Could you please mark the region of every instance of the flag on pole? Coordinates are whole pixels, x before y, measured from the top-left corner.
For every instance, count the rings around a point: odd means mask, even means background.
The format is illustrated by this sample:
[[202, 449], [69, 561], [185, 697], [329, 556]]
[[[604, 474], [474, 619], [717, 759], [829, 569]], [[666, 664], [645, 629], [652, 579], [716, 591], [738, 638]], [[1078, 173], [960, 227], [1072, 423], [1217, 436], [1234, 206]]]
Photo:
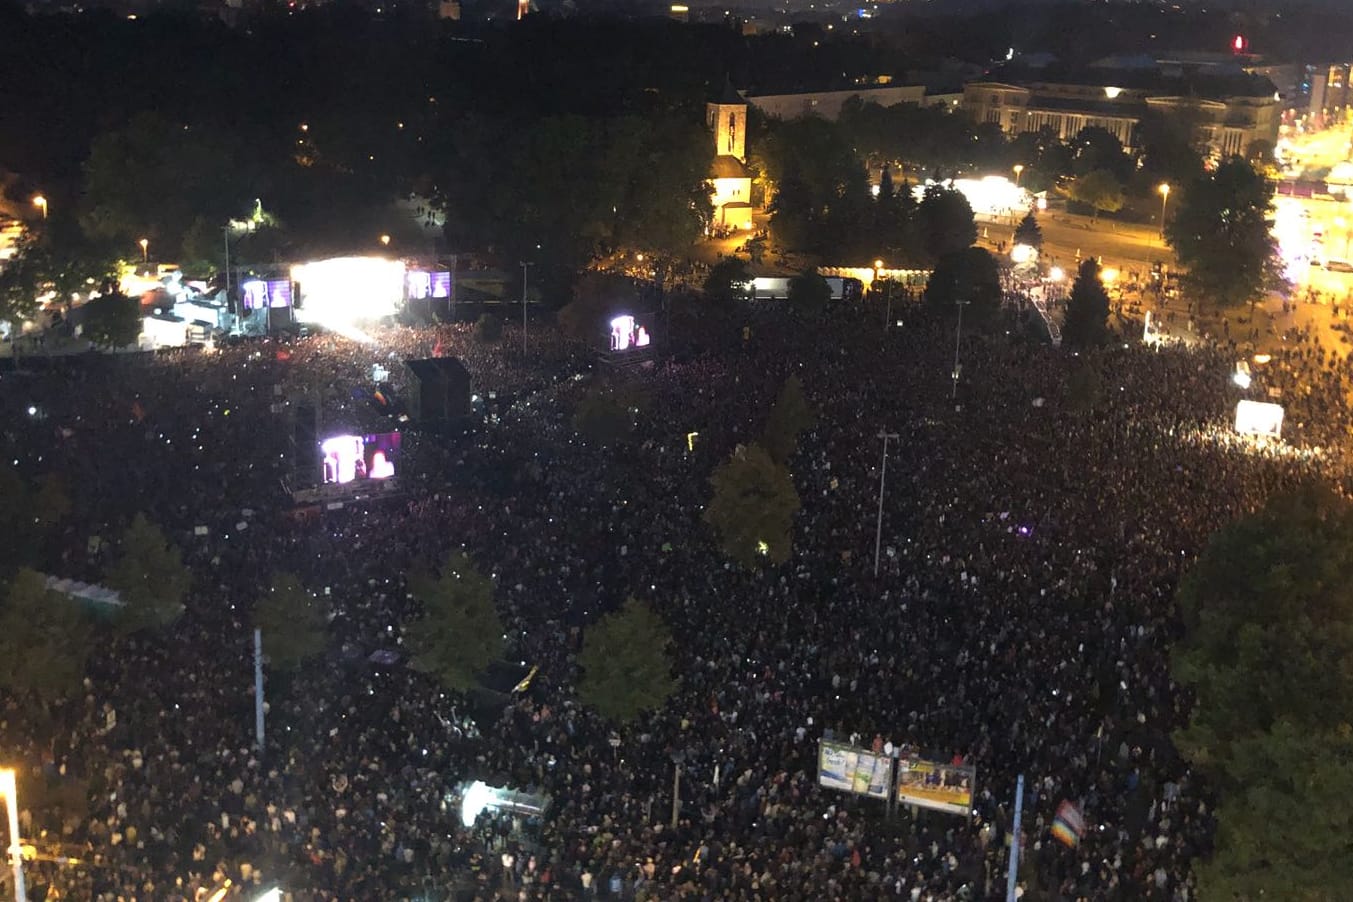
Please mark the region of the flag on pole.
[[1065, 799], [1058, 808], [1051, 830], [1053, 837], [1067, 846], [1073, 848], [1077, 847], [1085, 832], [1085, 822], [1082, 814], [1076, 805]]

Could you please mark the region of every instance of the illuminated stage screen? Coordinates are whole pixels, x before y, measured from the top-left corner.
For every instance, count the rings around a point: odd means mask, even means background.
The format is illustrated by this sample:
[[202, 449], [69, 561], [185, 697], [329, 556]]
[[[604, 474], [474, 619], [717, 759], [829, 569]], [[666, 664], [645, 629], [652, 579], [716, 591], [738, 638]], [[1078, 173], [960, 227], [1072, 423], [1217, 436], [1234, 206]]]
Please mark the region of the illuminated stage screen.
[[244, 282], [241, 286], [242, 309], [247, 310], [261, 309], [265, 307], [278, 308], [286, 308], [292, 306], [292, 288], [290, 280], [251, 280]]
[[621, 315], [610, 321], [610, 348], [611, 352], [617, 352], [646, 347], [651, 343], [651, 336], [643, 325], [630, 315]]
[[411, 270], [406, 275], [406, 292], [408, 300], [416, 300], [449, 298], [451, 291], [451, 273], [447, 271], [436, 271], [432, 272], [417, 270]]
[[395, 476], [395, 462], [398, 457], [401, 437], [398, 432], [362, 436], [350, 435], [335, 436], [325, 440], [320, 445], [323, 469], [323, 483], [328, 484], [344, 484], [363, 479], [386, 479]]

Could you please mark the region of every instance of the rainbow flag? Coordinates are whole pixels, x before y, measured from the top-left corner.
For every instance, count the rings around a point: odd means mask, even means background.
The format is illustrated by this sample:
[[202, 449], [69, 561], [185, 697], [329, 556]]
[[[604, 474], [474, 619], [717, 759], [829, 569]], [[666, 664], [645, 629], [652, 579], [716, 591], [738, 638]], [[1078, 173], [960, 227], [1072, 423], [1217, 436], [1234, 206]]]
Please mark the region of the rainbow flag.
[[1065, 800], [1059, 806], [1051, 828], [1052, 837], [1070, 848], [1076, 848], [1084, 835], [1086, 830], [1083, 816], [1077, 806], [1069, 801]]

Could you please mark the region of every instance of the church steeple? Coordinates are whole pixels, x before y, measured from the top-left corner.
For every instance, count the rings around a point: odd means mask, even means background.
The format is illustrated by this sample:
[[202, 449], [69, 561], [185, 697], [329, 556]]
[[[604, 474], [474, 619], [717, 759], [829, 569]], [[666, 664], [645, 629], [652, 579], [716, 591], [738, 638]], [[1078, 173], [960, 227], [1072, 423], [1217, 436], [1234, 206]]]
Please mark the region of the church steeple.
[[726, 78], [723, 90], [717, 99], [707, 103], [707, 124], [714, 136], [716, 156], [731, 156], [741, 162], [745, 162], [747, 103], [732, 86], [731, 81]]

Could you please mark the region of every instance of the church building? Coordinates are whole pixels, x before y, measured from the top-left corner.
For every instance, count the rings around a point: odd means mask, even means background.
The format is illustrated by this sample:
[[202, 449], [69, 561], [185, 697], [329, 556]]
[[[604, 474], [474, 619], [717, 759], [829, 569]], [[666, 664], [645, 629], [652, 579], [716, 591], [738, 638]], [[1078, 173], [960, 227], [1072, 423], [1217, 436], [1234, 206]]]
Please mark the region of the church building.
[[731, 83], [726, 83], [718, 99], [707, 104], [707, 127], [712, 131], [716, 153], [710, 174], [711, 202], [714, 209], [714, 225], [720, 228], [752, 230], [751, 176], [746, 166], [746, 136], [748, 103], [732, 88]]

